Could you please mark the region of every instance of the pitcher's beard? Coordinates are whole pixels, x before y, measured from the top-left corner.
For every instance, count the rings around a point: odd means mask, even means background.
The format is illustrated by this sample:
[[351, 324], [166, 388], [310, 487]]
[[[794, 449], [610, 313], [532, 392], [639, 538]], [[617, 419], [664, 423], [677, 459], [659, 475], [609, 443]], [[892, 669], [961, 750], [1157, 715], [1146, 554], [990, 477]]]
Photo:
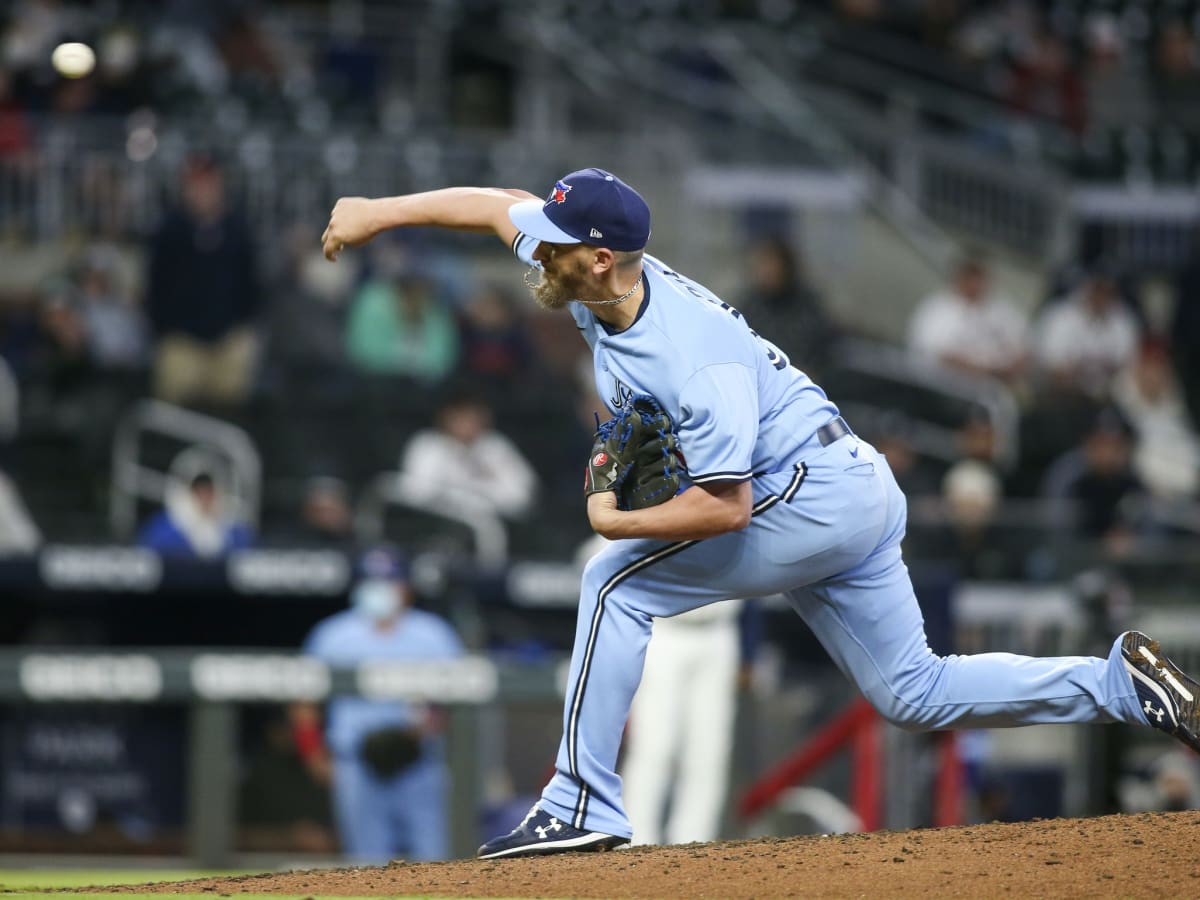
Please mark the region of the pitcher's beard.
[[524, 276], [525, 282], [537, 304], [543, 309], [554, 311], [565, 308], [569, 302], [578, 296], [581, 279], [574, 279], [560, 275], [551, 280], [544, 271], [531, 268]]

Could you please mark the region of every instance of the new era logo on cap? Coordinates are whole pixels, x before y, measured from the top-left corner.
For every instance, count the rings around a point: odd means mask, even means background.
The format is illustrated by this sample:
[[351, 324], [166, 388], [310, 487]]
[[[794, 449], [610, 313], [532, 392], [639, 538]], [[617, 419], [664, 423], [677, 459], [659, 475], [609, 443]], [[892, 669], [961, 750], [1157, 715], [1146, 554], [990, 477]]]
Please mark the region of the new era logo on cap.
[[643, 198], [631, 187], [612, 174], [598, 168], [588, 168], [571, 173], [558, 180], [546, 201], [530, 200], [515, 204], [509, 210], [509, 218], [521, 232], [540, 241], [552, 243], [598, 243], [617, 252], [643, 249], [650, 235], [650, 210]]

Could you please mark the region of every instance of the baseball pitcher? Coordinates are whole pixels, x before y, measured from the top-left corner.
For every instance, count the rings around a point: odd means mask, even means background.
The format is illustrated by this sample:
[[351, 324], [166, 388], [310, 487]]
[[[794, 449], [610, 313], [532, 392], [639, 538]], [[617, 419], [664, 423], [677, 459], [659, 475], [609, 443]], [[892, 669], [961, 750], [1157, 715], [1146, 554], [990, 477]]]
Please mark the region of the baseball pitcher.
[[587, 514], [594, 531], [614, 541], [585, 568], [556, 773], [529, 814], [513, 831], [484, 843], [477, 855], [486, 858], [608, 848], [628, 842], [632, 834], [614, 770], [622, 731], [640, 677], [652, 620], [732, 598], [785, 594], [839, 666], [885, 718], [902, 727], [919, 730], [1116, 721], [1159, 727], [1200, 751], [1200, 685], [1183, 674], [1147, 636], [1131, 631], [1117, 638], [1107, 658], [1032, 658], [1003, 653], [938, 657], [928, 647], [920, 611], [900, 550], [907, 504], [883, 456], [855, 435], [826, 394], [721, 298], [644, 251], [651, 234], [649, 209], [640, 194], [612, 174], [592, 167], [563, 176], [543, 200], [521, 191], [461, 187], [385, 199], [343, 198], [335, 205], [322, 240], [329, 259], [393, 226], [435, 226], [496, 233], [529, 266], [531, 291], [543, 308], [568, 310], [594, 354], [595, 385], [616, 419], [602, 427], [587, 463]]

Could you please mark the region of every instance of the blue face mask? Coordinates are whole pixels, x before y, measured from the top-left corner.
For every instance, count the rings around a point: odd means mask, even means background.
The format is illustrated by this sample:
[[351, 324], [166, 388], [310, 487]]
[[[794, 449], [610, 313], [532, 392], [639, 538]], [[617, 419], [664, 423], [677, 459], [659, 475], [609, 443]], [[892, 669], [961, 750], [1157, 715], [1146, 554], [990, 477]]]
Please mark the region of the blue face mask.
[[393, 617], [400, 611], [400, 592], [393, 582], [374, 580], [365, 580], [354, 587], [350, 598], [352, 607], [374, 622], [381, 622]]

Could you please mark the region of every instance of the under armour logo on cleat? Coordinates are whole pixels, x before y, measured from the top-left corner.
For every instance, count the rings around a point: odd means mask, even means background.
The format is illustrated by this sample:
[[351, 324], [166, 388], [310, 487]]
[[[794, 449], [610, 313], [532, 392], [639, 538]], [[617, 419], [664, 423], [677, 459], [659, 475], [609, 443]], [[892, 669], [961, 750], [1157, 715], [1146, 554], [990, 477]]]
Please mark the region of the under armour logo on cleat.
[[555, 817], [552, 817], [548, 826], [536, 826], [534, 830], [536, 831], [540, 839], [546, 839], [550, 831], [558, 831], [562, 829], [562, 826]]
[[603, 238], [603, 234], [599, 230], [592, 226], [588, 235], [593, 238]]
[[1150, 699], [1144, 702], [1144, 711], [1148, 719], [1152, 715], [1156, 717], [1157, 722], [1161, 724], [1166, 711], [1161, 708], [1156, 708]]

